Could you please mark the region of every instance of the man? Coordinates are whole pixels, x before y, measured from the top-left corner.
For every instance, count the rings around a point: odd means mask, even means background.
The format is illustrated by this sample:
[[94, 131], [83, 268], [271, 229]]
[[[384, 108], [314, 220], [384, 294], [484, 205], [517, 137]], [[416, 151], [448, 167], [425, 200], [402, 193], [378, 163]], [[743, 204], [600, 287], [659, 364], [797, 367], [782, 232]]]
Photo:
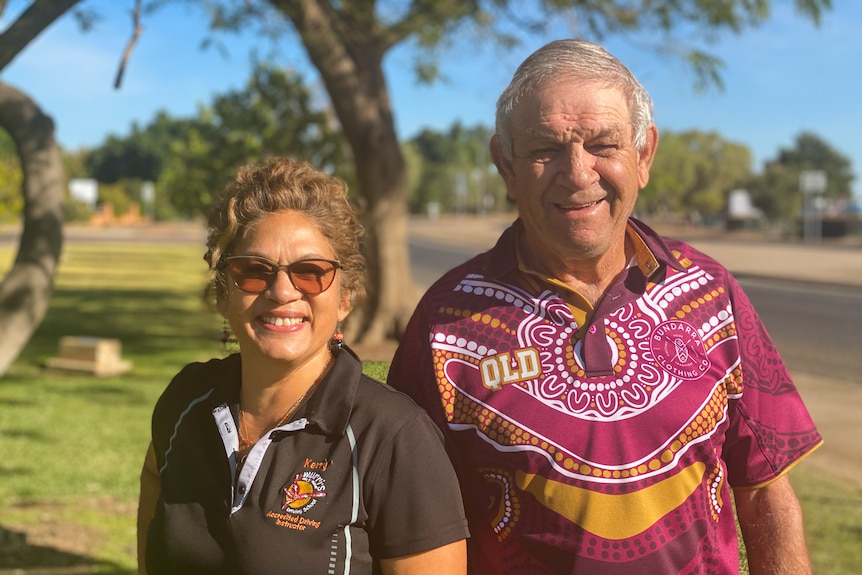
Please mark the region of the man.
[[658, 141], [649, 95], [622, 64], [600, 47], [585, 41], [555, 41], [528, 57], [498, 101], [496, 133], [490, 144], [492, 156], [520, 216], [491, 250], [450, 271], [424, 294], [392, 363], [388, 383], [414, 397], [442, 429], [464, 493], [470, 523], [469, 558], [473, 574], [737, 574], [738, 546], [731, 489], [734, 497], [752, 573], [810, 573], [799, 505], [787, 478], [788, 469], [823, 442], [752, 305], [728, 271], [713, 260], [682, 242], [664, 239], [631, 216], [639, 190], [646, 185]]

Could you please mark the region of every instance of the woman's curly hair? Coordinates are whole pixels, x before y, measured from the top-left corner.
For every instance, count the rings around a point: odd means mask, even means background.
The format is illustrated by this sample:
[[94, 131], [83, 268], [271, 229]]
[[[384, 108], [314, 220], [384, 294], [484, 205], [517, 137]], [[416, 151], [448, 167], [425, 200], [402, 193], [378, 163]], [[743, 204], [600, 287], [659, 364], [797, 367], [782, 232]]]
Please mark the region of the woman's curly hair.
[[321, 172], [308, 163], [285, 158], [271, 158], [261, 163], [240, 168], [235, 180], [229, 184], [210, 212], [208, 223], [207, 251], [204, 256], [212, 273], [206, 294], [220, 300], [226, 295], [227, 285], [226, 273], [222, 265], [223, 258], [230, 255], [237, 242], [264, 217], [282, 210], [294, 210], [305, 215], [328, 240], [337, 260], [341, 262], [341, 289], [352, 294], [353, 301], [364, 296], [365, 262], [362, 250], [363, 228], [355, 211], [348, 200], [347, 185], [342, 181]]

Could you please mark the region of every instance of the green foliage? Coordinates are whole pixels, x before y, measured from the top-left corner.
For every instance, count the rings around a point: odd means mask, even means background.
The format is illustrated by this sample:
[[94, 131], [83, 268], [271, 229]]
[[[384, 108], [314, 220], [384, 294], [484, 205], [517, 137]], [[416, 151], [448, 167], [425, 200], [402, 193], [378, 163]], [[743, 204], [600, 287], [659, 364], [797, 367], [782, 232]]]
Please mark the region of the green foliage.
[[794, 148], [780, 149], [775, 163], [800, 172], [807, 170], [823, 170], [827, 175], [827, 185], [823, 195], [827, 198], [839, 198], [848, 199], [852, 196], [851, 184], [854, 178], [852, 173], [850, 160], [832, 147], [825, 141], [815, 134], [808, 132], [802, 132], [796, 138]]
[[10, 156], [0, 156], [0, 223], [9, 222], [19, 219], [24, 203], [24, 197], [22, 189], [23, 181], [23, 176], [18, 158], [14, 155]]
[[[414, 0], [375, 9], [374, 3], [345, 3], [320, 0], [315, 3], [326, 15], [333, 32], [345, 41], [341, 46], [357, 66], [358, 92], [375, 93], [369, 85], [380, 81], [359, 53], [381, 61], [389, 49], [405, 41], [415, 42], [417, 76], [426, 82], [437, 78], [437, 50], [448, 45], [454, 35], [471, 26], [480, 42], [491, 38], [502, 47], [511, 47], [524, 35], [548, 34], [550, 25], [564, 15], [572, 19], [586, 35], [600, 40], [612, 34], [642, 34], [659, 53], [675, 54], [688, 61], [702, 84], [720, 84], [720, 61], [700, 48], [677, 44], [673, 36], [681, 30], [689, 37], [713, 39], [722, 31], [739, 32], [762, 23], [769, 17], [770, 0], [600, 0], [544, 0], [525, 10], [521, 4], [504, 0], [471, 2]], [[204, 212], [239, 165], [273, 154], [293, 155], [316, 163], [354, 183], [343, 145], [330, 128], [332, 120], [310, 106], [311, 97], [297, 77], [259, 63], [246, 90], [222, 96], [195, 119], [181, 125], [161, 114], [155, 124], [124, 139], [112, 138], [91, 157], [88, 167], [98, 181], [110, 183], [122, 177], [160, 182], [158, 188], [168, 194], [175, 209], [186, 215]], [[236, 3], [223, 0], [194, 0], [205, 12], [215, 33], [257, 27], [264, 39], [279, 40], [287, 24], [302, 21], [300, 3], [273, 3], [263, 0]], [[449, 207], [466, 201], [454, 192], [463, 189], [463, 174], [476, 173], [477, 163], [468, 170], [456, 163], [445, 168], [424, 163], [418, 185], [411, 189], [411, 210], [418, 211], [431, 200]], [[722, 203], [713, 189], [688, 190], [682, 200], [694, 210], [708, 214], [718, 212]], [[467, 192], [466, 210], [483, 210], [486, 195], [500, 207], [506, 202], [499, 189]], [[830, 8], [830, 0], [795, 0], [798, 13], [818, 24], [822, 13]], [[669, 204], [672, 194], [666, 186], [653, 190], [655, 202], [643, 201], [647, 208]], [[388, 102], [366, 102], [346, 108], [353, 113], [368, 105], [386, 107]], [[317, 42], [322, 35], [300, 33], [304, 42]], [[359, 190], [372, 201], [380, 190]], [[487, 161], [477, 166], [486, 183]], [[359, 118], [341, 118], [352, 126]], [[357, 141], [353, 145], [366, 145], [369, 140]]]
[[[803, 133], [794, 149], [780, 151], [778, 159], [766, 165], [762, 174], [752, 175], [752, 154], [747, 146], [726, 140], [719, 133], [690, 130], [685, 132], [661, 131], [659, 148], [651, 170], [649, 183], [640, 193], [637, 206], [638, 213], [654, 217], [686, 217], [696, 221], [718, 221], [726, 213], [728, 192], [743, 187], [750, 192], [754, 203], [768, 216], [791, 220], [798, 217], [802, 202], [798, 182], [802, 169], [821, 169], [827, 172], [829, 181], [826, 197], [849, 197], [852, 178], [849, 161], [815, 136]], [[466, 128], [456, 122], [446, 133], [425, 129], [402, 146], [408, 169], [408, 195], [410, 212], [424, 214], [429, 203], [437, 203], [443, 211], [483, 211], [482, 195], [493, 197], [493, 210], [504, 210], [507, 206], [504, 186], [489, 162], [486, 146], [493, 130], [480, 126]]]
[[17, 147], [8, 132], [4, 129], [0, 128], [0, 158], [17, 157]]
[[[24, 205], [23, 182], [23, 177], [17, 148], [8, 133], [0, 128], [0, 223], [19, 220]], [[88, 153], [83, 151], [69, 153], [61, 150], [61, 158], [66, 179], [73, 178], [88, 177], [85, 162]], [[65, 190], [65, 196], [63, 208], [65, 221], [82, 221], [88, 217], [91, 212], [90, 208], [68, 197], [68, 190]]]
[[799, 173], [776, 162], [770, 162], [765, 165], [762, 173], [752, 177], [746, 185], [754, 205], [758, 207], [768, 219], [775, 221], [792, 222], [800, 216], [802, 205], [802, 195], [799, 189]]
[[22, 190], [23, 176], [17, 153], [17, 149], [10, 135], [4, 130], [0, 128], [0, 223], [10, 222], [19, 219], [23, 206], [23, 194]]
[[141, 128], [136, 124], [132, 125], [131, 134], [124, 137], [110, 135], [102, 145], [86, 154], [85, 159], [85, 167], [88, 174], [101, 183], [114, 183], [122, 179], [135, 179], [141, 181], [157, 181], [170, 157], [170, 147], [175, 140], [182, 140], [193, 122], [189, 120], [171, 118], [165, 111], [159, 111], [147, 127]]
[[130, 196], [128, 187], [124, 185], [120, 182], [112, 184], [101, 184], [99, 187], [99, 202], [105, 205], [110, 205], [113, 215], [118, 216], [125, 214], [128, 212], [134, 199]]
[[[519, 35], [534, 35], [548, 32], [550, 25], [559, 21], [560, 17], [568, 17], [576, 26], [579, 35], [600, 41], [614, 35], [635, 38], [643, 45], [659, 54], [677, 56], [688, 64], [695, 75], [696, 87], [702, 89], [712, 86], [722, 88], [722, 60], [695, 44], [692, 38], [704, 39], [706, 44], [712, 43], [724, 32], [738, 34], [762, 24], [769, 18], [772, 3], [768, 0], [544, 0], [536, 6], [505, 0], [492, 0], [484, 2], [463, 3], [472, 7], [469, 11], [459, 6], [448, 10], [449, 20], [466, 19], [471, 20], [503, 44], [510, 43]], [[797, 14], [818, 24], [823, 13], [831, 8], [831, 0], [795, 0]], [[514, 36], [509, 32], [513, 27], [521, 33]], [[417, 1], [410, 5], [424, 4]]]
[[[192, 217], [207, 213], [213, 201], [233, 177], [238, 167], [274, 155], [286, 155], [306, 160], [352, 183], [352, 171], [346, 146], [326, 109], [316, 106], [316, 97], [299, 75], [278, 69], [266, 63], [257, 63], [245, 89], [216, 96], [211, 105], [201, 108], [195, 118], [175, 119], [160, 111], [151, 123], [143, 128], [133, 125], [131, 134], [125, 137], [109, 136], [103, 145], [85, 155], [84, 171], [100, 182], [100, 199], [114, 203], [116, 215], [124, 213], [130, 201], [139, 201], [140, 185], [145, 181], [156, 182], [154, 215], [157, 220], [170, 219], [179, 216]], [[107, 185], [118, 184], [126, 194], [124, 198], [118, 189]], [[78, 213], [71, 206], [70, 213]]]
[[[90, 178], [86, 163], [90, 152], [84, 149], [71, 152], [61, 150], [61, 159], [65, 176], [68, 183], [70, 179], [78, 178]], [[86, 222], [93, 214], [93, 208], [88, 204], [76, 199], [72, 198], [67, 185], [67, 187], [64, 191], [63, 207], [63, 222]]]
[[488, 145], [492, 130], [483, 126], [467, 128], [456, 122], [447, 132], [443, 133], [426, 129], [409, 141], [404, 147], [408, 156], [408, 165], [410, 186], [408, 192], [410, 212], [424, 213], [429, 203], [436, 203], [446, 212], [465, 212], [479, 213], [492, 209], [499, 211], [506, 208], [505, 189], [490, 160]]
[[162, 171], [165, 153], [164, 148], [159, 147], [149, 130], [141, 131], [135, 125], [130, 136], [123, 138], [112, 135], [108, 137], [104, 144], [90, 153], [86, 159], [86, 165], [88, 172], [100, 183], [112, 184], [123, 178], [136, 178], [144, 180], [155, 180]]
[[63, 203], [62, 209], [63, 213], [63, 221], [67, 223], [74, 222], [86, 222], [93, 214], [93, 209], [84, 202], [70, 198], [66, 198]]
[[267, 64], [258, 63], [245, 89], [217, 96], [211, 106], [200, 110], [198, 116], [187, 124], [182, 138], [176, 138], [169, 144], [169, 158], [157, 185], [180, 213], [188, 216], [207, 213], [214, 200], [234, 176], [238, 167], [273, 155], [286, 155], [309, 161], [318, 167], [349, 181], [348, 158], [344, 143], [326, 111], [315, 106], [313, 95], [298, 74], [282, 71]]
[[828, 200], [848, 200], [852, 195], [851, 184], [854, 178], [852, 173], [850, 160], [816, 135], [808, 132], [803, 132], [797, 136], [794, 147], [779, 150], [776, 158], [766, 163], [762, 173], [750, 178], [746, 185], [755, 204], [771, 219], [788, 223], [797, 220], [801, 214], [803, 202], [803, 195], [800, 186], [800, 175], [805, 170], [817, 170], [825, 172], [827, 179], [827, 185], [823, 195]]
[[409, 208], [411, 212], [418, 213], [424, 212], [428, 204], [435, 203], [447, 210], [454, 210], [454, 184], [455, 174], [458, 168], [454, 161], [454, 154], [448, 153], [450, 148], [454, 148], [454, 142], [450, 142], [446, 135], [426, 129], [410, 141], [410, 147], [422, 161], [419, 167], [419, 173], [412, 176], [415, 187], [409, 191]]
[[61, 150], [61, 159], [66, 178], [89, 178], [90, 174], [87, 167], [87, 162], [90, 152], [86, 150], [81, 150], [70, 152]]
[[415, 143], [411, 140], [401, 145], [401, 151], [404, 157], [407, 175], [407, 183], [408, 207], [411, 212], [418, 212], [423, 210], [427, 202], [422, 201], [418, 196], [418, 191], [425, 168], [425, 160]]
[[662, 132], [659, 141], [659, 146], [650, 173], [650, 179], [648, 185], [639, 193], [637, 208], [639, 212], [652, 215], [681, 214], [685, 212], [682, 200], [686, 189], [694, 179], [694, 165], [689, 161], [691, 153], [684, 139], [671, 132]]
[[[333, 27], [340, 34], [361, 34], [363, 42], [371, 35], [379, 35], [386, 49], [408, 39], [419, 47], [414, 62], [414, 71], [419, 82], [430, 82], [439, 78], [438, 53], [455, 36], [472, 35], [479, 42], [492, 41], [504, 50], [518, 44], [521, 37], [547, 34], [563, 17], [573, 23], [578, 35], [600, 41], [610, 36], [621, 35], [637, 39], [641, 44], [658, 53], [675, 55], [692, 67], [698, 88], [714, 85], [721, 87], [721, 61], [704, 49], [692, 45], [692, 38], [703, 39], [709, 45], [723, 32], [738, 34], [762, 24], [769, 18], [772, 4], [769, 0], [546, 0], [530, 3], [508, 0], [413, 0], [374, 7], [374, 2], [335, 2], [331, 0], [319, 0], [313, 3], [329, 17]], [[255, 0], [239, 3], [226, 0], [195, 0], [206, 7], [214, 31], [231, 31], [256, 25], [266, 37], [278, 37], [273, 11], [298, 19], [299, 3]], [[816, 25], [831, 7], [831, 0], [795, 0], [796, 12]]]
[[[157, 189], [154, 206], [143, 205], [140, 191], [144, 182], [154, 182], [160, 177], [169, 161], [172, 147], [187, 136], [192, 121], [172, 118], [160, 110], [149, 125], [143, 128], [133, 125], [131, 134], [125, 137], [109, 136], [101, 146], [89, 152], [81, 152], [78, 158], [73, 157], [64, 159], [64, 163], [72, 168], [67, 177], [92, 177], [99, 182], [100, 200], [113, 204], [115, 215], [121, 215], [127, 212], [132, 202], [138, 203], [142, 211], [158, 220], [176, 219], [177, 212], [166, 195]], [[68, 205], [65, 211], [74, 219], [86, 218], [86, 206]]]
[[738, 187], [750, 177], [751, 163], [751, 154], [746, 146], [728, 141], [715, 132], [705, 133], [694, 130], [680, 133], [662, 132], [657, 153], [652, 168], [648, 185], [641, 191], [638, 202], [638, 210], [649, 215], [685, 214], [698, 219], [704, 218], [713, 219], [720, 217], [725, 212], [727, 193]]

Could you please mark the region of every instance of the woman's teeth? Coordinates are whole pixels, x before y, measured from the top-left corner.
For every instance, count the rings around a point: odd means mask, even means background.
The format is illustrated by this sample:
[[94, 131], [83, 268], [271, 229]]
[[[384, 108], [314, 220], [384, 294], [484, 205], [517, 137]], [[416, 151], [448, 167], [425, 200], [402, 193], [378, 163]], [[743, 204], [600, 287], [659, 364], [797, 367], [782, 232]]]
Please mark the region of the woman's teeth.
[[278, 326], [287, 326], [296, 325], [303, 322], [303, 318], [295, 318], [273, 317], [262, 317], [264, 323], [271, 324]]

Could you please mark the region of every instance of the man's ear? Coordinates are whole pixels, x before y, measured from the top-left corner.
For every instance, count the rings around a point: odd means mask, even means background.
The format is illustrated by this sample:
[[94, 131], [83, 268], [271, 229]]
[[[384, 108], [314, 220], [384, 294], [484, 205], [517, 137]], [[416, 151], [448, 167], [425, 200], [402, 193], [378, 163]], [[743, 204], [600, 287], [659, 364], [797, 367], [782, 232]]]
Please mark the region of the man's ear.
[[514, 200], [512, 193], [512, 187], [511, 183], [514, 178], [514, 174], [512, 160], [505, 155], [501, 143], [495, 133], [491, 138], [489, 144], [489, 149], [491, 158], [506, 186], [507, 190], [507, 194], [510, 199]]
[[647, 129], [646, 138], [646, 142], [643, 148], [638, 151], [638, 177], [639, 189], [645, 188], [649, 180], [649, 174], [658, 146], [659, 134], [656, 126], [653, 124]]

